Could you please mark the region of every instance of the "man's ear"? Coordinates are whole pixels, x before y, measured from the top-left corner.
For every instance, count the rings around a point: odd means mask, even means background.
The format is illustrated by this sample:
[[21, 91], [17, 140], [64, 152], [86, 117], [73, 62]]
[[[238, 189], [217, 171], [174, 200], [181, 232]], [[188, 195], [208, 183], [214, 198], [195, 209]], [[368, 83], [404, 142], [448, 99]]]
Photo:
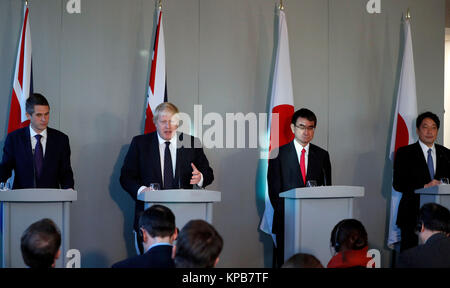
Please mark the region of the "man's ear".
[[424, 232], [425, 229], [424, 224], [422, 221], [421, 231], [420, 229], [421, 234], [423, 232]]
[[174, 259], [176, 254], [176, 245], [174, 245], [172, 249], [172, 259]]
[[142, 240], [145, 244], [148, 240], [148, 235], [145, 229], [141, 228], [140, 229], [142, 233]]
[[216, 266], [219, 261], [219, 257], [216, 258], [218, 259], [216, 259], [213, 267], [217, 267]]
[[295, 134], [295, 125], [291, 123], [290, 126], [292, 133]]
[[61, 257], [61, 249], [59, 249], [55, 255], [53, 263], [53, 264], [50, 266], [54, 268], [56, 263], [56, 260], [59, 259], [60, 255]]
[[61, 254], [61, 249], [59, 249], [55, 256], [55, 260], [60, 258]]
[[31, 116], [27, 111], [26, 114], [27, 119], [31, 121]]
[[171, 236], [171, 240], [172, 242], [177, 240], [178, 236], [178, 228], [175, 228], [175, 230], [173, 234]]

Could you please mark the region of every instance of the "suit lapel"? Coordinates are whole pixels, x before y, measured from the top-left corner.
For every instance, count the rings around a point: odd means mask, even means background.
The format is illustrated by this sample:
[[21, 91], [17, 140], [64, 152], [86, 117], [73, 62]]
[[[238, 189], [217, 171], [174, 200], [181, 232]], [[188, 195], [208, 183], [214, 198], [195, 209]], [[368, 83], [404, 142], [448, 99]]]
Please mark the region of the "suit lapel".
[[297, 181], [300, 186], [301, 187], [305, 186], [305, 184], [303, 181], [300, 166], [300, 160], [297, 154], [297, 152], [295, 148], [295, 145], [293, 141], [297, 141], [294, 139], [295, 140], [291, 141], [289, 145], [288, 156], [289, 161], [286, 162], [289, 163], [288, 171], [293, 171], [293, 173], [295, 173]]
[[34, 178], [34, 160], [32, 148], [31, 144], [30, 127], [26, 127], [22, 136], [22, 140], [24, 144], [25, 150], [24, 149], [26, 155], [25, 159], [27, 159], [28, 163], [27, 167], [30, 167], [30, 175], [33, 175], [32, 177]]
[[445, 153], [444, 148], [436, 144], [435, 143], [436, 155], [436, 167], [435, 176], [436, 174], [439, 178], [445, 175], [446, 175], [446, 171], [445, 171], [447, 164], [449, 161]]
[[182, 156], [184, 152], [183, 152], [185, 148], [181, 144], [183, 140], [183, 133], [180, 133], [178, 136], [176, 158], [175, 177], [175, 186], [181, 188], [182, 188], [181, 183], [182, 182], [180, 177], [181, 177], [180, 173], [182, 164]]
[[308, 165], [306, 177], [307, 180], [310, 179], [308, 176], [311, 176], [313, 172], [314, 165], [318, 164], [317, 161], [318, 161], [317, 158], [316, 152], [314, 147], [313, 144], [310, 143], [308, 159]]
[[[423, 151], [418, 141], [417, 140], [415, 147], [415, 148], [419, 163], [421, 163], [422, 168], [421, 168], [424, 174], [422, 175], [426, 176], [426, 179], [428, 179], [428, 182], [432, 180], [431, 179], [428, 168], [427, 161], [425, 158]], [[437, 157], [438, 153], [436, 151], [436, 159]]]
[[162, 178], [161, 167], [161, 160], [160, 156], [159, 143], [157, 135], [157, 131], [150, 135], [150, 143], [151, 151], [148, 155], [147, 153], [148, 159], [146, 159], [147, 163], [152, 163], [152, 170], [156, 171], [156, 176], [159, 183], [163, 184]]
[[43, 165], [43, 170], [45, 171], [46, 168], [52, 160], [53, 153], [56, 153], [56, 145], [55, 141], [56, 141], [52, 129], [47, 127], [47, 138], [46, 142], [44, 158]]

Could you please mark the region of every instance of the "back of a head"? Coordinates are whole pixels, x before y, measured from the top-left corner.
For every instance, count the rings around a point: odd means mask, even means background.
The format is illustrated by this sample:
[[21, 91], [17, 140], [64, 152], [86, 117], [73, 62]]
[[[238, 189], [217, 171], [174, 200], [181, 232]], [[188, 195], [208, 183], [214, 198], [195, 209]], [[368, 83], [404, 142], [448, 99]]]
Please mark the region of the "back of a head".
[[336, 253], [342, 251], [342, 247], [352, 250], [358, 250], [362, 249], [368, 245], [368, 238], [367, 233], [362, 223], [355, 219], [345, 219], [336, 224], [331, 233], [330, 240], [331, 246], [335, 249]]
[[420, 209], [419, 214], [419, 223], [420, 227], [423, 224], [425, 228], [431, 231], [438, 231], [446, 233], [450, 233], [450, 211], [446, 208], [438, 204], [434, 203], [428, 203], [423, 205]]
[[171, 236], [175, 231], [176, 226], [175, 221], [175, 216], [171, 210], [165, 206], [161, 205], [153, 205], [144, 211], [141, 215], [139, 219], [139, 227], [145, 229], [151, 237], [162, 237]]
[[174, 260], [176, 268], [211, 268], [215, 266], [216, 259], [218, 258], [223, 246], [223, 239], [212, 225], [205, 221], [201, 220], [191, 220], [181, 230], [177, 240], [175, 257]]
[[26, 265], [32, 268], [50, 268], [53, 264], [61, 244], [61, 234], [55, 223], [49, 219], [43, 219], [30, 225], [23, 233], [21, 239], [21, 248], [23, 259]]
[[301, 253], [297, 253], [289, 258], [281, 267], [282, 268], [324, 268], [322, 264], [320, 262], [315, 256], [308, 254]]

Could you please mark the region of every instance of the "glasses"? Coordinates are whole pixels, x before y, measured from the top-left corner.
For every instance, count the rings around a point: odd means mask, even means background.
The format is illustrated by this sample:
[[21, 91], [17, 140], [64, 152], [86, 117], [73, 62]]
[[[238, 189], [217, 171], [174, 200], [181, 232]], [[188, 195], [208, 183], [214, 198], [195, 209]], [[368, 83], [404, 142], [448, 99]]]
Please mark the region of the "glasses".
[[307, 130], [309, 132], [314, 131], [315, 129], [315, 127], [313, 126], [306, 126], [302, 124], [298, 125], [299, 126], [295, 125], [294, 126], [302, 131]]

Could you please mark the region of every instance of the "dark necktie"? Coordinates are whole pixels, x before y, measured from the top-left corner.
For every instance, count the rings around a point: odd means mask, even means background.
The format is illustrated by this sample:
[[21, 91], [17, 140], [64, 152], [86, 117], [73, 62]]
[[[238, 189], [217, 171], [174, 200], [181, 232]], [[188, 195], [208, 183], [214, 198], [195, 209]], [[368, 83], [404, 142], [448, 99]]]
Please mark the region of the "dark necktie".
[[37, 134], [37, 135], [33, 136], [36, 138], [37, 142], [35, 147], [34, 156], [35, 169], [36, 177], [38, 180], [41, 176], [43, 163], [43, 149], [41, 143], [41, 141], [42, 135]]
[[173, 168], [171, 155], [169, 147], [170, 143], [170, 141], [166, 141], [165, 143], [166, 145], [164, 155], [164, 189], [170, 189], [174, 188], [173, 185], [174, 180], [173, 177]]
[[428, 153], [427, 162], [429, 173], [432, 180], [434, 179], [434, 164], [433, 159], [431, 154], [432, 150], [431, 147], [429, 150], [428, 148]]

